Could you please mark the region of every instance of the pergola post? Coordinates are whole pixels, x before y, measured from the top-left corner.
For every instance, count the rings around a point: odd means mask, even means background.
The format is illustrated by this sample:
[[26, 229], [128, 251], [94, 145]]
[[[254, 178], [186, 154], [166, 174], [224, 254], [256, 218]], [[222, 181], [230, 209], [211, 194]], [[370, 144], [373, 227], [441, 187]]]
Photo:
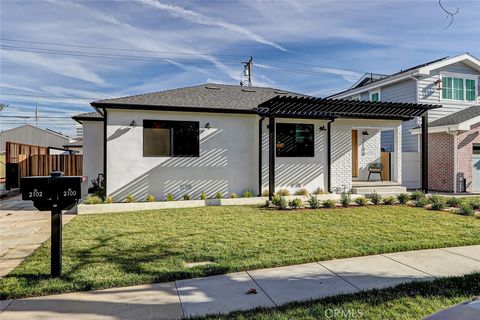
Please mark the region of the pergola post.
[[275, 143], [275, 119], [272, 115], [269, 118], [269, 123], [268, 127], [269, 131], [269, 200], [272, 200], [275, 190], [275, 150], [276, 152]]
[[422, 158], [421, 162], [422, 170], [422, 189], [425, 194], [429, 193], [428, 186], [428, 111], [425, 111], [422, 116], [422, 133], [421, 137], [422, 141], [421, 145], [422, 149]]
[[327, 193], [331, 193], [331, 124], [334, 120], [330, 120], [327, 124]]

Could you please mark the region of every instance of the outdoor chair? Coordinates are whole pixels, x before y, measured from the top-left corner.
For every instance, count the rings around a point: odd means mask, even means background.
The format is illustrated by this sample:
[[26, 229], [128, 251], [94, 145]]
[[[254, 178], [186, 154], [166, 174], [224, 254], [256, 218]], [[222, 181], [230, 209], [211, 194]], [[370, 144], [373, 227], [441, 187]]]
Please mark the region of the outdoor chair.
[[371, 180], [370, 179], [370, 175], [373, 173], [379, 174], [382, 182], [383, 182], [382, 169], [383, 171], [383, 164], [381, 163], [370, 163], [368, 167], [368, 172], [369, 172], [367, 181]]

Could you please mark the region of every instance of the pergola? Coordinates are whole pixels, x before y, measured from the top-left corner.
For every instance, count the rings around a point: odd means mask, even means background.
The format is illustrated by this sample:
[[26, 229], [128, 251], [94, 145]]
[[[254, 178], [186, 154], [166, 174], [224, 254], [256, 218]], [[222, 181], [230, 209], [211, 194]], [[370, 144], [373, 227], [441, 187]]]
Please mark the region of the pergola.
[[280, 118], [303, 119], [316, 119], [329, 120], [327, 126], [327, 164], [328, 186], [330, 192], [331, 158], [331, 123], [337, 119], [341, 118], [360, 119], [374, 119], [407, 121], [419, 116], [422, 116], [422, 156], [421, 160], [422, 170], [422, 188], [425, 193], [428, 193], [428, 110], [440, 108], [440, 105], [391, 102], [377, 102], [353, 100], [342, 100], [307, 97], [278, 96], [261, 104], [257, 108], [258, 114], [263, 118], [269, 118], [269, 199], [271, 200], [275, 190], [275, 119]]

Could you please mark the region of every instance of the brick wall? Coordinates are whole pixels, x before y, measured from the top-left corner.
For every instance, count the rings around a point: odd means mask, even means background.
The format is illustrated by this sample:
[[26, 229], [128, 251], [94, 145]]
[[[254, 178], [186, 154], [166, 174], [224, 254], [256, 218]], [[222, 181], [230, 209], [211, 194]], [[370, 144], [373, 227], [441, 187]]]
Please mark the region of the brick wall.
[[454, 188], [453, 180], [454, 178], [454, 154], [453, 150], [454, 136], [448, 133], [429, 133], [429, 170], [428, 174], [429, 180], [429, 189], [433, 190], [453, 192]]
[[476, 124], [478, 125], [472, 126], [472, 130], [462, 133], [458, 134], [458, 156], [457, 154], [458, 161], [458, 165], [457, 181], [462, 181], [465, 177], [466, 181], [467, 192], [472, 192], [472, 159], [473, 143], [480, 143], [480, 124]]
[[331, 188], [333, 193], [340, 193], [343, 191], [349, 191], [352, 187], [352, 133], [351, 135], [352, 125], [348, 124], [342, 124], [338, 122], [332, 122], [331, 143]]

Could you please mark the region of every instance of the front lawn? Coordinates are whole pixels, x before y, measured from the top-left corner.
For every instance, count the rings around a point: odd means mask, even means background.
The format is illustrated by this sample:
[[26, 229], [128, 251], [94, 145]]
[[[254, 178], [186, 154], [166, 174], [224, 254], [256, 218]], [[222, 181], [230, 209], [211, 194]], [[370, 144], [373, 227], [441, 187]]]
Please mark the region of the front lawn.
[[278, 308], [274, 308], [232, 313], [228, 315], [202, 317], [197, 319], [212, 320], [234, 319], [277, 320], [302, 319], [350, 319], [375, 320], [379, 319], [414, 320], [421, 319], [433, 313], [450, 307], [464, 301], [469, 301], [480, 293], [480, 273], [459, 277], [437, 279], [433, 281], [409, 283], [381, 290], [373, 290], [354, 294], [337, 296], [318, 300], [300, 303], [292, 303]]
[[[417, 249], [480, 244], [480, 219], [443, 212], [403, 206], [371, 206], [358, 208], [281, 211], [255, 207], [210, 207], [78, 216], [63, 229], [63, 276], [59, 279], [50, 279], [50, 243], [46, 242], [6, 277], [0, 281], [2, 299], [141, 284], [260, 268], [295, 264], [339, 258]], [[185, 263], [206, 261], [212, 264], [189, 267]]]

